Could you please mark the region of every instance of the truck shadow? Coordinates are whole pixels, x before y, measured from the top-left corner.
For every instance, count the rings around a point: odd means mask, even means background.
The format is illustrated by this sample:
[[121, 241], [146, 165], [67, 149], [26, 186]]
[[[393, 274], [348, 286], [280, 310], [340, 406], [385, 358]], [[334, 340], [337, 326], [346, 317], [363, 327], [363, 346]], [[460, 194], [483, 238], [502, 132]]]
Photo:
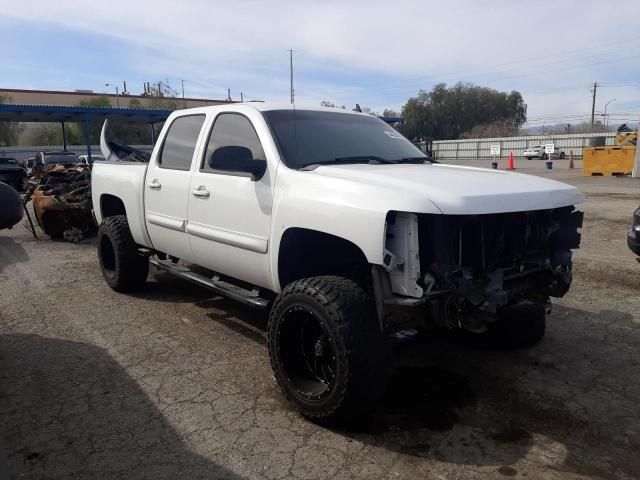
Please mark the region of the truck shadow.
[[213, 478], [234, 479], [239, 477], [222, 467], [190, 451], [136, 382], [104, 349], [88, 344], [30, 335], [1, 335], [0, 340], [0, 433], [6, 452], [0, 451], [0, 472], [8, 469], [11, 478], [190, 478]]
[[[466, 346], [460, 338], [442, 333], [423, 335], [408, 334], [396, 340], [394, 370], [382, 401], [373, 415], [340, 427], [329, 427], [331, 431], [362, 443], [415, 457], [462, 465], [495, 466], [503, 477], [519, 473], [511, 465], [530, 455], [534, 446], [537, 455], [554, 457], [560, 472], [606, 477], [640, 477], [640, 459], [630, 453], [640, 451], [640, 378], [630, 356], [640, 344], [640, 330], [631, 315], [613, 311], [590, 312], [556, 305], [548, 323], [547, 335], [537, 346], [513, 351], [496, 351], [476, 349]], [[210, 318], [264, 345], [267, 315], [223, 299], [198, 302], [201, 307], [222, 310], [222, 314], [208, 314]]]
[[133, 297], [143, 299], [147, 301], [154, 301], [178, 303], [194, 303], [210, 299], [215, 294], [207, 289], [176, 277], [164, 272], [154, 272], [149, 278], [143, 290], [138, 292], [128, 294]]
[[499, 467], [498, 473], [509, 477], [518, 473], [511, 465], [531, 454], [533, 445], [543, 461], [555, 456], [554, 462], [563, 465], [557, 471], [609, 478], [640, 477], [640, 460], [632, 453], [640, 450], [640, 381], [631, 356], [640, 343], [640, 332], [631, 315], [613, 311], [590, 312], [556, 305], [550, 318], [547, 335], [537, 346], [510, 352], [487, 351], [470, 348], [452, 336], [440, 335], [409, 339], [397, 348], [397, 367], [379, 409], [365, 421], [334, 430], [362, 442], [417, 457], [458, 464]]
[[0, 275], [7, 266], [28, 261], [29, 257], [21, 243], [10, 237], [6, 237], [0, 236]]

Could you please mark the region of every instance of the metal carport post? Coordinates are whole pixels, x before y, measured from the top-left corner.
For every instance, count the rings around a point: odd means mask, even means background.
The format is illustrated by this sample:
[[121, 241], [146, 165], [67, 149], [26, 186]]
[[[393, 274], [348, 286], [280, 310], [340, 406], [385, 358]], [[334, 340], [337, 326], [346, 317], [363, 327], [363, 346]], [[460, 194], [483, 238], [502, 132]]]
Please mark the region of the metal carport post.
[[63, 145], [63, 150], [66, 151], [67, 151], [67, 142], [66, 137], [65, 122], [63, 121], [61, 121], [61, 129]]
[[91, 147], [91, 139], [89, 129], [89, 118], [88, 113], [84, 113], [83, 118], [83, 127], [85, 142], [87, 146], [87, 149], [88, 161], [90, 165], [92, 160]]

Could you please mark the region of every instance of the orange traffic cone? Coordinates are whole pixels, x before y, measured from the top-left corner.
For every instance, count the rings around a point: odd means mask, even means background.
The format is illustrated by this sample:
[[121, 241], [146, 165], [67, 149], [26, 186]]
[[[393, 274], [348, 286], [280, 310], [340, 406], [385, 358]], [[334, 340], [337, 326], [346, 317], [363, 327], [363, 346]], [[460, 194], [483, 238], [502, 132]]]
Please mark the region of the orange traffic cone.
[[508, 170], [513, 170], [515, 169], [515, 165], [514, 156], [512, 151], [510, 151], [508, 163], [508, 167], [507, 165]]
[[574, 157], [572, 149], [571, 151], [570, 149], [569, 162], [568, 168], [570, 169], [574, 169]]

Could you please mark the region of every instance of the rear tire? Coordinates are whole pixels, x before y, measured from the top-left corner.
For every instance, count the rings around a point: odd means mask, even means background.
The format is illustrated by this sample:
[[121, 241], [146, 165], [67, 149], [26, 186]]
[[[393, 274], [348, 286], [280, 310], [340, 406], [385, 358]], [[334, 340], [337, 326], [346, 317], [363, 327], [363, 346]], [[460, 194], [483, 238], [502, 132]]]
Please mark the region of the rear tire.
[[548, 157], [546, 153], [543, 153], [541, 157], [542, 160], [546, 160]]
[[559, 154], [559, 158], [562, 159], [566, 158], [565, 157], [565, 153], [563, 152], [562, 152]]
[[360, 416], [371, 409], [384, 391], [387, 375], [388, 346], [378, 327], [373, 302], [360, 286], [350, 279], [332, 276], [323, 276], [302, 279], [287, 285], [277, 298], [270, 313], [268, 332], [269, 353], [272, 367], [277, 381], [283, 393], [299, 410], [304, 416], [319, 421], [343, 420], [347, 417]]
[[140, 289], [145, 283], [148, 275], [149, 265], [148, 258], [139, 254], [129, 228], [126, 216], [119, 215], [106, 218], [100, 225], [98, 232], [98, 255], [102, 272], [107, 283], [113, 290], [123, 293], [130, 292]]
[[546, 312], [543, 306], [526, 302], [507, 307], [500, 312], [495, 322], [488, 324], [488, 331], [480, 334], [465, 332], [470, 345], [480, 348], [489, 349], [508, 350], [532, 346], [537, 343], [544, 337], [546, 329]]
[[532, 160], [532, 157], [526, 157], [527, 160]]

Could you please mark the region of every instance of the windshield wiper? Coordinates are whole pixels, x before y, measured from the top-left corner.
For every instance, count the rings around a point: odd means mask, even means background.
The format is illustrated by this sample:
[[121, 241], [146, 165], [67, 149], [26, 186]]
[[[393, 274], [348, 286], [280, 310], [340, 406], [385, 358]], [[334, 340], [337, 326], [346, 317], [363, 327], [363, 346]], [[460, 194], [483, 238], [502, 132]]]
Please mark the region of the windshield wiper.
[[425, 156], [423, 157], [405, 157], [395, 161], [394, 163], [410, 163], [421, 164], [426, 162], [433, 163], [440, 163], [429, 157]]
[[358, 163], [363, 160], [368, 161], [365, 163], [370, 163], [374, 162], [387, 164], [396, 163], [392, 160], [389, 160], [378, 156], [368, 155], [358, 156], [339, 157], [334, 159], [334, 161], [342, 163], [342, 162], [349, 163]]
[[385, 159], [381, 157], [370, 155], [366, 155], [362, 156], [358, 156], [336, 157], [336, 158], [320, 162], [308, 164], [300, 168], [302, 170], [313, 170], [319, 166], [330, 165], [353, 164], [363, 163], [372, 164], [392, 164], [397, 162], [391, 160]]

